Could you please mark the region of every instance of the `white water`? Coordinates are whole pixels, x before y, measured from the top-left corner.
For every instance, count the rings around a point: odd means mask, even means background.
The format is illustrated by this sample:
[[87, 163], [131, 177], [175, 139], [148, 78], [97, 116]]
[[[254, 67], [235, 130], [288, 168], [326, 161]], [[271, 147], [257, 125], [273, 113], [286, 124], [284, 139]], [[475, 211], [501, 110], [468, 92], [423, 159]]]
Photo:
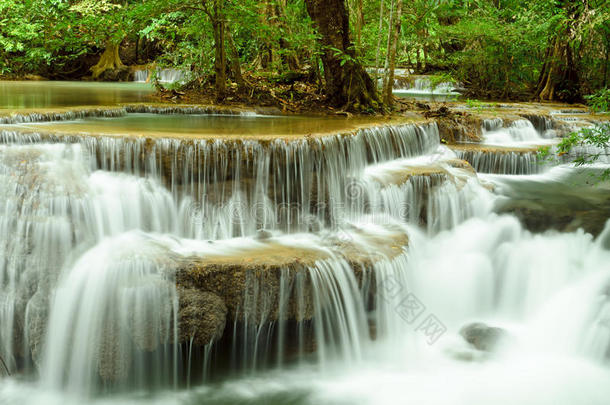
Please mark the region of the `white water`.
[[151, 81], [151, 76], [156, 73], [160, 83], [178, 83], [183, 82], [187, 79], [187, 74], [183, 70], [170, 68], [165, 68], [152, 72], [148, 69], [138, 70], [134, 72], [134, 81], [143, 83]]
[[[439, 144], [437, 126], [366, 130], [353, 137], [332, 137], [314, 141], [270, 144], [218, 142], [187, 145], [172, 139], [159, 139], [154, 145], [96, 137], [77, 144], [1, 145], [0, 154], [3, 247], [0, 277], [0, 353], [13, 372], [18, 369], [22, 351], [29, 349], [40, 369], [40, 381], [26, 382], [11, 379], [0, 381], [0, 404], [109, 403], [215, 403], [500, 404], [606, 404], [610, 395], [609, 351], [610, 347], [610, 226], [596, 241], [584, 232], [532, 234], [522, 228], [515, 218], [492, 213], [494, 197], [469, 171], [452, 167], [449, 161], [457, 156]], [[163, 392], [178, 380], [178, 370], [185, 368], [176, 345], [178, 297], [172, 281], [180, 261], [195, 257], [249, 255], [270, 245], [317, 250], [323, 257], [305, 270], [313, 289], [313, 322], [283, 323], [288, 300], [296, 296], [297, 313], [304, 315], [305, 277], [291, 277], [288, 268], [281, 270], [278, 321], [273, 321], [272, 301], [256, 276], [244, 281], [248, 292], [243, 303], [244, 334], [232, 340], [236, 375], [215, 386], [193, 381], [194, 389]], [[504, 328], [511, 337], [494, 353], [484, 353], [468, 345], [457, 332], [471, 321]], [[485, 136], [502, 144], [539, 140], [526, 123], [507, 128], [488, 128]], [[376, 261], [360, 281], [340, 250], [349, 243]], [[374, 250], [371, 236], [392, 243], [394, 233], [407, 232], [410, 245], [394, 247], [398, 253], [391, 257]], [[312, 326], [316, 351], [308, 356], [308, 340], [298, 340], [296, 361], [288, 359], [288, 335], [309, 336]], [[190, 366], [214, 373], [214, 345], [205, 348], [204, 362]], [[261, 227], [271, 231], [270, 240], [252, 238]], [[271, 353], [277, 354], [276, 367], [268, 365]], [[148, 395], [152, 385], [163, 391]], [[288, 203], [290, 212], [279, 210]], [[40, 329], [48, 331], [41, 341]]]
[[504, 122], [500, 119], [484, 121], [483, 135], [484, 143], [491, 145], [527, 145], [544, 143], [543, 139], [530, 121], [526, 120], [519, 120], [515, 121], [508, 126], [504, 126]]
[[459, 158], [466, 160], [474, 167], [477, 172], [488, 173], [517, 175], [534, 174], [544, 171], [545, 165], [537, 157], [537, 149], [544, 146], [556, 144], [555, 131], [549, 128], [549, 123], [545, 120], [539, 129], [535, 128], [531, 121], [523, 119], [512, 122], [508, 125], [500, 118], [493, 119], [484, 119], [482, 127], [482, 143], [493, 147], [488, 149], [458, 150], [457, 154]]
[[460, 95], [460, 92], [455, 91], [456, 85], [451, 82], [442, 82], [433, 86], [431, 79], [424, 77], [415, 77], [412, 82], [405, 82], [399, 79], [395, 80], [394, 88], [393, 92], [400, 94], [429, 95]]

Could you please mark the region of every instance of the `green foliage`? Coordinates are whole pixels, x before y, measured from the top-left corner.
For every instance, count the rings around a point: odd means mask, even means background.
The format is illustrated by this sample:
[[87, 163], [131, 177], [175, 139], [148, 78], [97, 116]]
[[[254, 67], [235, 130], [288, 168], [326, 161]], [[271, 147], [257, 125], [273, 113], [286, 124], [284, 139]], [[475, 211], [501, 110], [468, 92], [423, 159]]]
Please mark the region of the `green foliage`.
[[523, 95], [535, 84], [540, 66], [540, 61], [546, 45], [545, 23], [541, 24], [540, 14], [530, 9], [511, 8], [499, 9], [483, 2], [483, 6], [471, 11], [463, 11], [457, 23], [438, 28], [442, 35], [455, 45], [456, 50], [445, 57], [451, 70], [458, 81], [465, 83], [473, 92], [482, 96], [503, 98]]
[[482, 111], [486, 109], [492, 108], [494, 105], [494, 103], [486, 103], [478, 100], [470, 99], [466, 99], [466, 104], [468, 108], [478, 111]]
[[[398, 66], [412, 69], [421, 74], [431, 74], [432, 85], [443, 82], [459, 82], [468, 89], [470, 98], [527, 98], [535, 88], [547, 56], [547, 49], [552, 38], [566, 36], [566, 25], [574, 26], [574, 34], [568, 38], [576, 59], [584, 93], [593, 94], [588, 100], [593, 111], [607, 110], [608, 88], [610, 77], [610, 11], [601, 0], [588, 1], [586, 12], [575, 13], [563, 6], [567, 2], [532, 0], [398, 0], [403, 9], [397, 56]], [[109, 41], [133, 47], [136, 41], [146, 47], [145, 63], [182, 68], [203, 82], [213, 73], [214, 43], [212, 24], [204, 9], [214, 1], [188, 0], [0, 0], [0, 73], [62, 73], [82, 64], [86, 56], [100, 53]], [[218, 0], [223, 6], [224, 18], [245, 71], [268, 71], [276, 74], [297, 69], [319, 70], [321, 49], [316, 32], [309, 17], [304, 0]], [[380, 66], [386, 61], [391, 0], [383, 0], [383, 13], [380, 17], [381, 0], [363, 0], [364, 24], [358, 49], [339, 56], [343, 65], [353, 61], [371, 66], [375, 63], [379, 44]], [[359, 0], [345, 0], [354, 29], [358, 18]], [[572, 2], [579, 11], [584, 2]]]
[[610, 88], [604, 88], [593, 94], [585, 96], [590, 110], [595, 113], [602, 112], [610, 112]]
[[[550, 146], [541, 147], [538, 151], [538, 157], [543, 161], [552, 161], [559, 162], [563, 161], [567, 158], [577, 166], [589, 165], [595, 163], [603, 156], [608, 156], [608, 152], [610, 148], [610, 123], [604, 123], [595, 126], [581, 129], [570, 134], [562, 139], [555, 149], [553, 154]], [[601, 175], [601, 180], [606, 180], [610, 179], [610, 169], [605, 169]]]
[[331, 47], [330, 50], [333, 51], [333, 55], [337, 58], [338, 58], [340, 62], [340, 66], [344, 66], [347, 63], [356, 63], [357, 59], [349, 54], [339, 49]]
[[445, 83], [447, 83], [456, 84], [457, 82], [449, 72], [440, 72], [430, 76], [430, 82], [431, 86], [433, 89], [437, 88], [440, 84]]

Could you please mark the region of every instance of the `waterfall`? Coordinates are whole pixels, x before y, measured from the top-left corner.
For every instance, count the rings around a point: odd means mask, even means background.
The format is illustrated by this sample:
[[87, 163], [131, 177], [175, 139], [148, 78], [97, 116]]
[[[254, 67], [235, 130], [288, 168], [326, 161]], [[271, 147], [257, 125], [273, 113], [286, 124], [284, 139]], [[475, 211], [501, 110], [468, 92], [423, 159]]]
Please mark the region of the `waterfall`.
[[[49, 327], [46, 339], [47, 350], [41, 366], [43, 382], [54, 388], [66, 387], [70, 392], [87, 394], [96, 391], [96, 382], [100, 379], [106, 382], [130, 382], [129, 387], [155, 385], [175, 377], [173, 370], [177, 357], [177, 346], [169, 347], [168, 343], [177, 341], [177, 319], [178, 305], [175, 287], [164, 274], [168, 254], [156, 246], [149, 246], [141, 237], [127, 233], [114, 238], [105, 239], [81, 256], [59, 281], [50, 305]], [[147, 352], [159, 351], [153, 359]]]
[[543, 139], [533, 125], [529, 120], [517, 120], [505, 127], [502, 119], [496, 118], [497, 119], [485, 120], [483, 123], [483, 139], [486, 144], [501, 145], [506, 145], [524, 143], [530, 143], [543, 142]]
[[134, 81], [143, 83], [147, 81], [148, 80], [149, 72], [147, 69], [143, 69], [141, 70], [136, 70], [134, 73]]
[[[524, 404], [577, 404], [584, 386], [587, 404], [602, 405], [608, 400], [607, 365], [610, 360], [610, 277], [609, 224], [597, 239], [583, 231], [530, 233], [515, 216], [495, 214], [502, 190], [513, 178], [542, 180], [534, 149], [543, 140], [542, 126], [527, 120], [486, 119], [482, 124], [485, 141], [499, 145], [442, 145], [436, 123], [413, 123], [377, 126], [334, 135], [251, 139], [231, 137], [128, 137], [63, 135], [46, 131], [42, 121], [60, 121], [82, 116], [105, 117], [103, 110], [82, 111], [9, 117], [0, 135], [0, 228], [0, 356], [12, 374], [40, 375], [40, 382], [0, 381], [0, 400], [15, 403], [123, 400], [132, 403], [173, 400], [201, 403], [277, 402], [354, 403], [390, 403], [399, 397], [413, 403], [506, 403], [503, 385], [508, 383]], [[197, 107], [151, 107], [127, 105], [107, 112], [119, 116], [136, 112], [185, 114], [215, 112]], [[483, 342], [465, 337], [473, 330], [494, 334], [497, 341]], [[229, 111], [232, 120], [245, 119], [236, 111]], [[153, 390], [181, 390], [167, 395]], [[439, 377], [448, 384], [438, 391]], [[549, 385], [550, 395], [538, 389]]]
[[[282, 267], [282, 301], [289, 307], [301, 301], [301, 310], [290, 309], [299, 322], [283, 323], [281, 334], [301, 335], [299, 352], [305, 352], [306, 340], [315, 337], [320, 364], [331, 358], [360, 358], [369, 338], [360, 279], [356, 279], [352, 268], [370, 260], [370, 241], [346, 225], [372, 210], [363, 203], [367, 196], [353, 193], [353, 180], [361, 178], [367, 166], [428, 153], [440, 146], [438, 130], [435, 124], [366, 128], [355, 133], [303, 140], [262, 142], [245, 140], [187, 141], [168, 139], [61, 136], [36, 132], [3, 131], [0, 160], [4, 178], [4, 234], [18, 236], [3, 243], [1, 327], [2, 357], [13, 372], [19, 368], [17, 359], [26, 358], [30, 370], [39, 366], [45, 386], [83, 394], [98, 392], [102, 387], [124, 384], [129, 387], [144, 386], [146, 381], [177, 383], [182, 358], [178, 346], [178, 312], [182, 312], [172, 280], [185, 258], [203, 254], [207, 242], [193, 251], [176, 248], [182, 244], [156, 235], [170, 235], [177, 240], [227, 241], [228, 245], [241, 238], [249, 244], [261, 229], [283, 233], [306, 232], [319, 226], [350, 235], [355, 247], [340, 242], [328, 253], [329, 236], [313, 237], [314, 248], [327, 253], [302, 267], [307, 279], [295, 275], [291, 267]], [[248, 371], [268, 364], [269, 353], [276, 350], [278, 358], [286, 356], [280, 344], [269, 346], [279, 336], [273, 325], [287, 316], [275, 316], [275, 299], [269, 302], [267, 285], [247, 271], [247, 288], [243, 295], [257, 300], [229, 308], [243, 352], [239, 360]], [[363, 253], [359, 263], [342, 251], [356, 248]], [[310, 285], [308, 296], [298, 296], [295, 285]], [[383, 226], [401, 220], [400, 216], [380, 219]], [[166, 371], [150, 374], [151, 364]], [[221, 245], [217, 241], [211, 254], [215, 258]], [[397, 205], [388, 204], [388, 211], [401, 212]], [[119, 113], [128, 114], [134, 108], [125, 106]], [[414, 194], [423, 207], [430, 205]]]
[[528, 120], [517, 120], [507, 125], [503, 119], [499, 118], [484, 119], [482, 123], [483, 145], [473, 144], [455, 145], [453, 149], [459, 158], [468, 161], [477, 172], [484, 173], [523, 175], [540, 173], [546, 166], [538, 158], [538, 148], [545, 145], [550, 145], [553, 141], [545, 137], [554, 137], [554, 132], [551, 121], [539, 120], [538, 125], [540, 129], [535, 128], [532, 123], [534, 119], [530, 117]]
[[151, 76], [156, 73], [158, 79], [160, 83], [183, 83], [187, 78], [187, 74], [184, 70], [171, 68], [164, 68], [159, 70], [151, 71], [148, 69], [135, 70], [134, 75], [134, 81], [143, 83], [151, 81]]
[[520, 151], [500, 150], [456, 150], [458, 157], [469, 162], [476, 171], [482, 173], [508, 174], [523, 175], [539, 173], [543, 166], [538, 160], [535, 151]]
[[451, 82], [441, 82], [434, 85], [433, 86], [432, 81], [429, 77], [421, 76], [413, 76], [406, 79], [396, 78], [394, 82], [394, 91], [401, 93], [418, 94], [427, 94], [450, 95], [458, 95], [461, 94], [455, 91], [456, 85]]

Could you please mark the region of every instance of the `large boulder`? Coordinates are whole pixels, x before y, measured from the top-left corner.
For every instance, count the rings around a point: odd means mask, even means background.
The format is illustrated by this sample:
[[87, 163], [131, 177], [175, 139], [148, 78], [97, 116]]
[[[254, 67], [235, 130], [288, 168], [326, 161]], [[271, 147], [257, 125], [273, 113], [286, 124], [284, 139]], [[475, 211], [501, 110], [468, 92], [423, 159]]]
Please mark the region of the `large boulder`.
[[192, 341], [196, 346], [203, 346], [220, 338], [224, 331], [227, 314], [227, 308], [223, 300], [216, 294], [191, 288], [181, 288], [178, 290], [179, 298], [179, 338], [180, 342], [188, 342]]
[[48, 297], [46, 291], [37, 291], [27, 305], [26, 318], [27, 332], [29, 347], [32, 359], [35, 365], [40, 367], [42, 359], [42, 351], [45, 339], [49, 313], [48, 312]]
[[508, 336], [507, 332], [501, 328], [489, 326], [483, 323], [472, 323], [465, 326], [460, 329], [460, 335], [471, 345], [478, 350], [488, 352], [492, 351], [496, 348], [503, 342], [507, 340]]

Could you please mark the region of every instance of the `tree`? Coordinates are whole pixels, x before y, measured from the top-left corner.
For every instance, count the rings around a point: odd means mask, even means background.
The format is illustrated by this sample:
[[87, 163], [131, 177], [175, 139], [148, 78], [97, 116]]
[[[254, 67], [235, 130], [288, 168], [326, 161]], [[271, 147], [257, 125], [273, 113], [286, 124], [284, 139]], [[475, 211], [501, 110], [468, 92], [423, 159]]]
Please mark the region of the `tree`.
[[[123, 5], [114, 3], [109, 0], [82, 0], [69, 9], [81, 15], [85, 20], [83, 25], [93, 32], [93, 36], [100, 37], [104, 37], [105, 46], [102, 54], [97, 64], [90, 68], [91, 70], [93, 79], [98, 79], [105, 71], [116, 71], [125, 67], [119, 56], [119, 47], [124, 35], [117, 22], [120, 18], [120, 14], [124, 9]], [[111, 78], [116, 79], [115, 74]]]
[[550, 40], [549, 46], [546, 52], [545, 61], [536, 87], [535, 98], [541, 101], [578, 101], [582, 98], [580, 92], [579, 74], [572, 46], [578, 32], [579, 21], [582, 14], [581, 1], [563, 0], [558, 4], [560, 19]]
[[225, 45], [225, 25], [224, 0], [202, 0], [203, 9], [210, 19], [213, 28], [214, 44], [214, 61], [215, 85], [216, 99], [221, 102], [226, 96], [226, 66], [227, 61]]
[[320, 36], [319, 40], [322, 46], [322, 61], [324, 69], [325, 87], [325, 94], [331, 105], [348, 109], [372, 109], [377, 110], [379, 106], [379, 100], [375, 85], [361, 64], [356, 58], [354, 47], [349, 37], [349, 18], [344, 0], [305, 0], [308, 12], [314, 22]]
[[383, 95], [383, 102], [388, 106], [393, 103], [393, 94], [392, 92], [394, 84], [394, 74], [396, 62], [397, 47], [399, 40], [399, 35], [402, 22], [402, 16], [403, 2], [402, 0], [398, 0], [396, 6], [396, 13], [394, 27], [391, 27], [389, 38], [390, 38], [388, 50], [388, 58], [389, 60], [386, 75], [386, 80], [384, 80]]

